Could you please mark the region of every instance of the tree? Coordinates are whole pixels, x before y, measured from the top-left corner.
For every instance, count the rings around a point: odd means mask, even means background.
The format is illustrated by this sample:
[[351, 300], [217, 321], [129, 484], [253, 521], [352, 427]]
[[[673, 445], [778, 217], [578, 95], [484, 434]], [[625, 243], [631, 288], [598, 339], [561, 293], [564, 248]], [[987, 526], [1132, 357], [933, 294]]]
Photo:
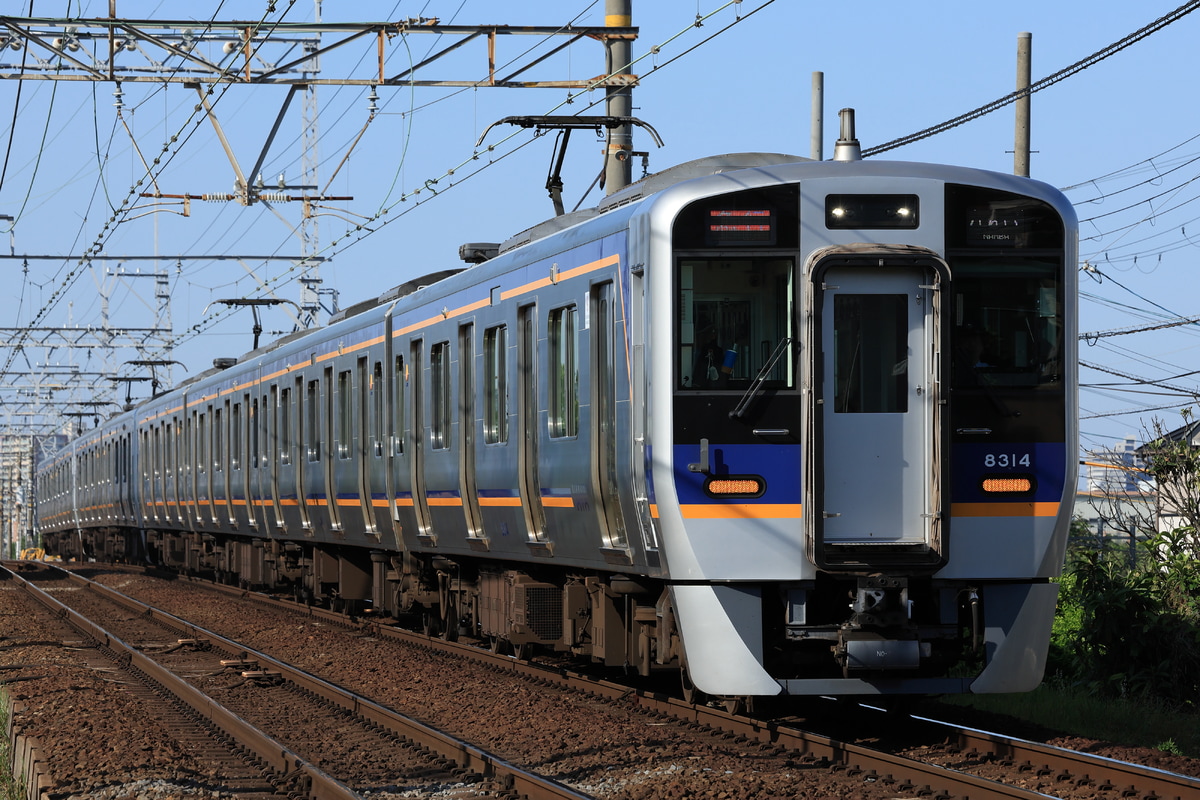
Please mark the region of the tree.
[[[1129, 492], [1123, 490], [1101, 499], [1107, 524], [1126, 533], [1126, 541], [1078, 535], [1072, 537], [1067, 566], [1062, 579], [1059, 609], [1055, 624], [1051, 667], [1061, 681], [1080, 684], [1100, 695], [1148, 698], [1195, 710], [1200, 689], [1200, 538], [1196, 537], [1200, 518], [1200, 426], [1185, 412], [1185, 426], [1170, 431], [1156, 418], [1137, 453], [1148, 484], [1156, 489], [1156, 504], [1129, 503]], [[1072, 534], [1082, 534], [1078, 518], [1072, 527]]]
[[[1200, 529], [1200, 423], [1192, 419], [1192, 410], [1188, 408], [1181, 411], [1185, 425], [1168, 432], [1160, 419], [1155, 418], [1152, 422], [1147, 442], [1139, 451], [1157, 488], [1157, 511], [1153, 531], [1181, 531], [1190, 532], [1172, 538], [1172, 549], [1184, 553], [1194, 561], [1200, 557], [1200, 541], [1194, 533]], [[1164, 557], [1171, 557], [1172, 553], [1163, 553]]]

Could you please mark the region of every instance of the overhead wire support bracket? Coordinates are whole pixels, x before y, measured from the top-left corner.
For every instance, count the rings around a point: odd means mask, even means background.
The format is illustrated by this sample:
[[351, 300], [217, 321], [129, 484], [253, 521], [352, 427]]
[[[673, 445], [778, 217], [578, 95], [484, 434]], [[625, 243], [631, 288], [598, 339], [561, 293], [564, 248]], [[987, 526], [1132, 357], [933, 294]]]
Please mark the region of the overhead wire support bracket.
[[[200, 27], [194, 20], [24, 17], [0, 15], [0, 41], [33, 52], [38, 62], [18, 67], [0, 60], [0, 80], [61, 80], [278, 85], [282, 84], [453, 87], [473, 88], [490, 87], [584, 89], [627, 86], [636, 83], [636, 76], [621, 74], [584, 79], [519, 81], [514, 78], [585, 37], [602, 43], [637, 39], [638, 28], [630, 26], [560, 26], [442, 25], [436, 18], [364, 23], [274, 22], [269, 33], [248, 29], [245, 22], [212, 20]], [[481, 76], [444, 80], [415, 78], [417, 71], [441, 60], [467, 43], [483, 39], [487, 41], [486, 72]], [[501, 36], [565, 37], [567, 41], [500, 78], [496, 77], [497, 43]], [[387, 45], [394, 38], [424, 33], [455, 38], [452, 42], [416, 64], [388, 77], [386, 70]], [[312, 59], [363, 41], [374, 42], [372, 57], [361, 60], [363, 71], [343, 78], [317, 78], [303, 68]], [[96, 41], [108, 42], [108, 53], [89, 62], [71, 53], [68, 42], [77, 47]], [[205, 55], [206, 47], [229, 45], [229, 53], [237, 52], [235, 63], [225, 67]], [[296, 58], [290, 53], [297, 44], [311, 44], [315, 48]], [[59, 29], [71, 28], [61, 47], [54, 44]], [[137, 42], [137, 47], [116, 46], [125, 41]]]
[[655, 129], [647, 123], [635, 117], [617, 116], [552, 116], [508, 116], [490, 124], [482, 133], [476, 143], [476, 147], [480, 146], [492, 128], [504, 124], [511, 124], [526, 128], [535, 128], [539, 130], [558, 129], [595, 129], [598, 133], [601, 128], [612, 129], [628, 124], [636, 125], [645, 129], [649, 132], [658, 147], [663, 147], [663, 142]]
[[577, 129], [594, 129], [599, 136], [601, 128], [613, 129], [632, 124], [643, 128], [649, 132], [659, 148], [664, 145], [656, 130], [647, 123], [635, 117], [625, 116], [568, 116], [509, 116], [490, 124], [482, 133], [476, 143], [477, 149], [493, 127], [503, 124], [511, 124], [526, 128], [535, 128], [538, 132], [554, 129], [564, 131], [561, 142], [555, 145], [556, 153], [552, 154], [553, 165], [546, 181], [546, 188], [552, 201], [557, 216], [562, 216], [565, 212], [562, 196], [563, 181], [560, 176], [571, 131]]

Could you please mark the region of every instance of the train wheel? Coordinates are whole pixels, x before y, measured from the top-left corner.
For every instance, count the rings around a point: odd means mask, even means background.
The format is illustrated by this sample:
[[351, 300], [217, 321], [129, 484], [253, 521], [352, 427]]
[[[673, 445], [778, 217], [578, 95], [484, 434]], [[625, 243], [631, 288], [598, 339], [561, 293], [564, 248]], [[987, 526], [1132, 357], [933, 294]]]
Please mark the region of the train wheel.
[[451, 601], [442, 605], [442, 611], [440, 623], [440, 634], [443, 639], [447, 641], [458, 641], [458, 616], [456, 612], [456, 604]]
[[704, 705], [706, 701], [706, 696], [704, 692], [695, 687], [685, 666], [680, 671], [683, 700], [690, 705]]
[[436, 615], [432, 609], [423, 609], [421, 613], [422, 625], [422, 630], [425, 636], [434, 637], [439, 636], [440, 630], [440, 616]]
[[741, 715], [753, 712], [753, 705], [752, 698], [744, 696], [725, 697], [723, 701], [723, 706], [727, 713], [734, 715]]

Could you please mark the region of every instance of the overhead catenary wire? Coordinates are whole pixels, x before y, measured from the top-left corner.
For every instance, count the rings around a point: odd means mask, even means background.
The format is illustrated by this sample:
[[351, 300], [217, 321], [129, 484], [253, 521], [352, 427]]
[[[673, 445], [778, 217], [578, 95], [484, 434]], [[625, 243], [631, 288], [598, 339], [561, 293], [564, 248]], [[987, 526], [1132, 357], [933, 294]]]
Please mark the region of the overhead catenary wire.
[[1180, 7], [1118, 41], [1055, 73], [1031, 84], [1028, 88], [1020, 89], [982, 106], [939, 124], [880, 145], [862, 150], [862, 157], [869, 157], [919, 141], [944, 132], [979, 118], [1053, 85], [1079, 72], [1092, 66], [1175, 22], [1200, 7], [1200, 0], [1191, 0]]
[[[35, 328], [65, 295], [85, 266], [102, 253], [104, 243], [110, 236], [148, 176], [143, 174], [132, 186], [118, 208], [103, 226], [100, 232], [76, 264], [32, 319], [29, 325], [16, 339], [0, 372], [0, 376], [7, 374], [14, 359], [22, 352], [31, 328]], [[170, 163], [173, 156], [178, 153], [187, 137], [179, 144], [179, 137], [202, 109], [202, 104], [197, 104], [192, 113], [180, 128], [179, 132], [168, 139], [154, 162], [160, 172]], [[267, 15], [275, 9], [273, 3], [252, 30], [257, 30], [266, 24]], [[230, 89], [233, 84], [225, 82], [216, 102]], [[297, 0], [291, 0], [281, 18], [292, 8]], [[211, 95], [214, 90], [210, 87], [208, 91]]]
[[1148, 407], [1129, 408], [1116, 411], [1089, 413], [1080, 413], [1080, 419], [1097, 419], [1120, 416], [1127, 416], [1137, 414], [1143, 414], [1148, 412], [1181, 409], [1191, 404], [1187, 403], [1181, 404], [1175, 403]]
[[[428, 182], [419, 185], [422, 187], [407, 195], [407, 199], [398, 202], [406, 202], [405, 210], [401, 210], [395, 202], [388, 206], [390, 213], [388, 217], [372, 221], [368, 227], [352, 228], [320, 251], [331, 254], [345, 252], [390, 223], [399, 219], [416, 208], [434, 199], [424, 187], [430, 187]], [[466, 172], [460, 166], [460, 172], [454, 179], [443, 176], [440, 184], [434, 183], [438, 188], [437, 196], [441, 196], [448, 188], [454, 188], [479, 172]], [[480, 172], [508, 155], [501, 156], [498, 151], [487, 156], [494, 159], [481, 167]], [[290, 270], [271, 280], [275, 282], [291, 279], [289, 273], [295, 270]], [[687, 53], [681, 53], [662, 65], [664, 67]], [[513, 152], [525, 146], [513, 147]], [[237, 280], [242, 281], [246, 280], [244, 275]], [[691, 52], [696, 48], [690, 48], [687, 52]], [[284, 242], [288, 241], [287, 237], [283, 237]]]
[[1108, 275], [1086, 261], [1081, 269], [1087, 274], [1097, 275], [1104, 279], [1114, 284], [1146, 303], [1155, 307], [1177, 319], [1183, 319], [1184, 317], [1156, 302], [1149, 299]]
[[[3, 164], [0, 170], [0, 189], [3, 188], [8, 169], [12, 148], [16, 135], [16, 126], [21, 100], [21, 86], [23, 82], [19, 81], [14, 102], [12, 119], [10, 125]], [[28, 48], [23, 48], [21, 68], [23, 73], [27, 65]], [[30, 5], [28, 15], [32, 17], [34, 0], [30, 0]], [[10, 223], [10, 228], [15, 226], [15, 220]]]
[[[1200, 138], [1200, 134], [1195, 134], [1167, 149], [1133, 164], [1087, 180], [1076, 184], [1060, 187], [1060, 191], [1067, 193], [1091, 185], [1097, 185], [1102, 182], [1133, 171], [1147, 164], [1154, 165], [1154, 161]], [[1093, 203], [1101, 201], [1110, 195], [1102, 194], [1095, 198], [1079, 201], [1081, 203]]]
[[[322, 247], [317, 253], [332, 258], [438, 197], [534, 142], [540, 134], [534, 133], [508, 151], [498, 154], [499, 148], [526, 133], [523, 129], [519, 129], [481, 150], [477, 149], [467, 158], [436, 176], [428, 178], [414, 189], [401, 195], [397, 200]], [[596, 77], [587, 88], [580, 89], [544, 113], [551, 114], [576, 100], [614, 75], [620, 74], [643, 60], [659, 53], [661, 49], [726, 9], [740, 5], [741, 0], [730, 0], [708, 14], [690, 22], [688, 26], [624, 65], [614, 65], [609, 74]], [[715, 31], [676, 57], [656, 66], [640, 77], [641, 81], [666, 67], [683, 55], [691, 52], [773, 4], [776, 0], [765, 0], [759, 6], [739, 16], [732, 22]], [[172, 341], [172, 347], [176, 347], [205, 331], [217, 322], [211, 315], [187, 329]], [[264, 288], [282, 281], [302, 267], [295, 263], [264, 283]], [[605, 101], [601, 98], [587, 104], [576, 113], [580, 114]], [[461, 170], [478, 163], [478, 168], [459, 175]], [[405, 208], [393, 214], [403, 203]], [[486, 156], [489, 160], [479, 163]]]
[[1170, 386], [1164, 382], [1200, 374], [1200, 370], [1192, 370], [1161, 379], [1138, 378], [1130, 374], [1102, 367], [1098, 365], [1080, 361], [1080, 366], [1105, 372], [1114, 376], [1130, 378], [1127, 382], [1119, 383], [1088, 383], [1087, 386], [1100, 388], [1105, 387], [1114, 389], [1124, 386], [1140, 386], [1149, 385], [1158, 386], [1173, 391], [1178, 391], [1193, 395], [1197, 391], [1186, 387]]
[[[407, 193], [385, 210], [385, 214], [394, 209], [401, 203], [407, 203], [411, 201], [406, 210], [385, 219], [380, 220], [380, 215], [376, 215], [375, 219], [347, 231], [345, 235], [331, 242], [324, 250], [329, 253], [338, 252], [343, 252], [388, 225], [427, 202], [442, 194], [448, 189], [456, 186], [479, 172], [470, 173], [456, 182], [453, 178], [449, 184], [440, 184], [440, 182], [454, 175], [455, 171], [451, 169], [437, 179], [429, 179], [414, 191]], [[207, 323], [203, 321], [177, 340], [176, 345], [180, 344], [215, 324], [215, 320]], [[427, 195], [423, 198], [419, 197], [423, 189], [431, 189], [440, 186], [435, 195]], [[676, 56], [669, 61], [656, 67], [651, 73], [671, 63], [684, 54]], [[276, 277], [273, 282], [286, 279], [291, 269]], [[651, 53], [658, 54], [660, 45], [651, 49]], [[501, 159], [497, 158], [481, 169], [486, 168]], [[750, 13], [755, 13], [763, 7], [759, 7]], [[686, 52], [690, 52], [696, 48], [692, 47]]]
[[1142, 326], [1131, 328], [1113, 329], [1105, 331], [1083, 333], [1078, 335], [1079, 340], [1093, 343], [1099, 339], [1167, 329], [1187, 325], [1192, 325], [1200, 323], [1200, 316], [1195, 316], [1176, 319], [1156, 325]]

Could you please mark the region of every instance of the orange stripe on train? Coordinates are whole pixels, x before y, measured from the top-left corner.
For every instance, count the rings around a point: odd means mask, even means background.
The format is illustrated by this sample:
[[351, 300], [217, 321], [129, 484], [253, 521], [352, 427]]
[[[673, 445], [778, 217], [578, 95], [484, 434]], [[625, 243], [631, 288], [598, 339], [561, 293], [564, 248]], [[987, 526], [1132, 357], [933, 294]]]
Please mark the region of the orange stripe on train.
[[712, 503], [714, 504], [684, 504], [680, 506], [681, 515], [687, 519], [798, 519], [802, 517], [802, 504], [792, 504]]
[[951, 507], [951, 517], [1053, 517], [1057, 515], [1061, 504], [1057, 502], [1022, 502], [988, 503], [953, 503]]

